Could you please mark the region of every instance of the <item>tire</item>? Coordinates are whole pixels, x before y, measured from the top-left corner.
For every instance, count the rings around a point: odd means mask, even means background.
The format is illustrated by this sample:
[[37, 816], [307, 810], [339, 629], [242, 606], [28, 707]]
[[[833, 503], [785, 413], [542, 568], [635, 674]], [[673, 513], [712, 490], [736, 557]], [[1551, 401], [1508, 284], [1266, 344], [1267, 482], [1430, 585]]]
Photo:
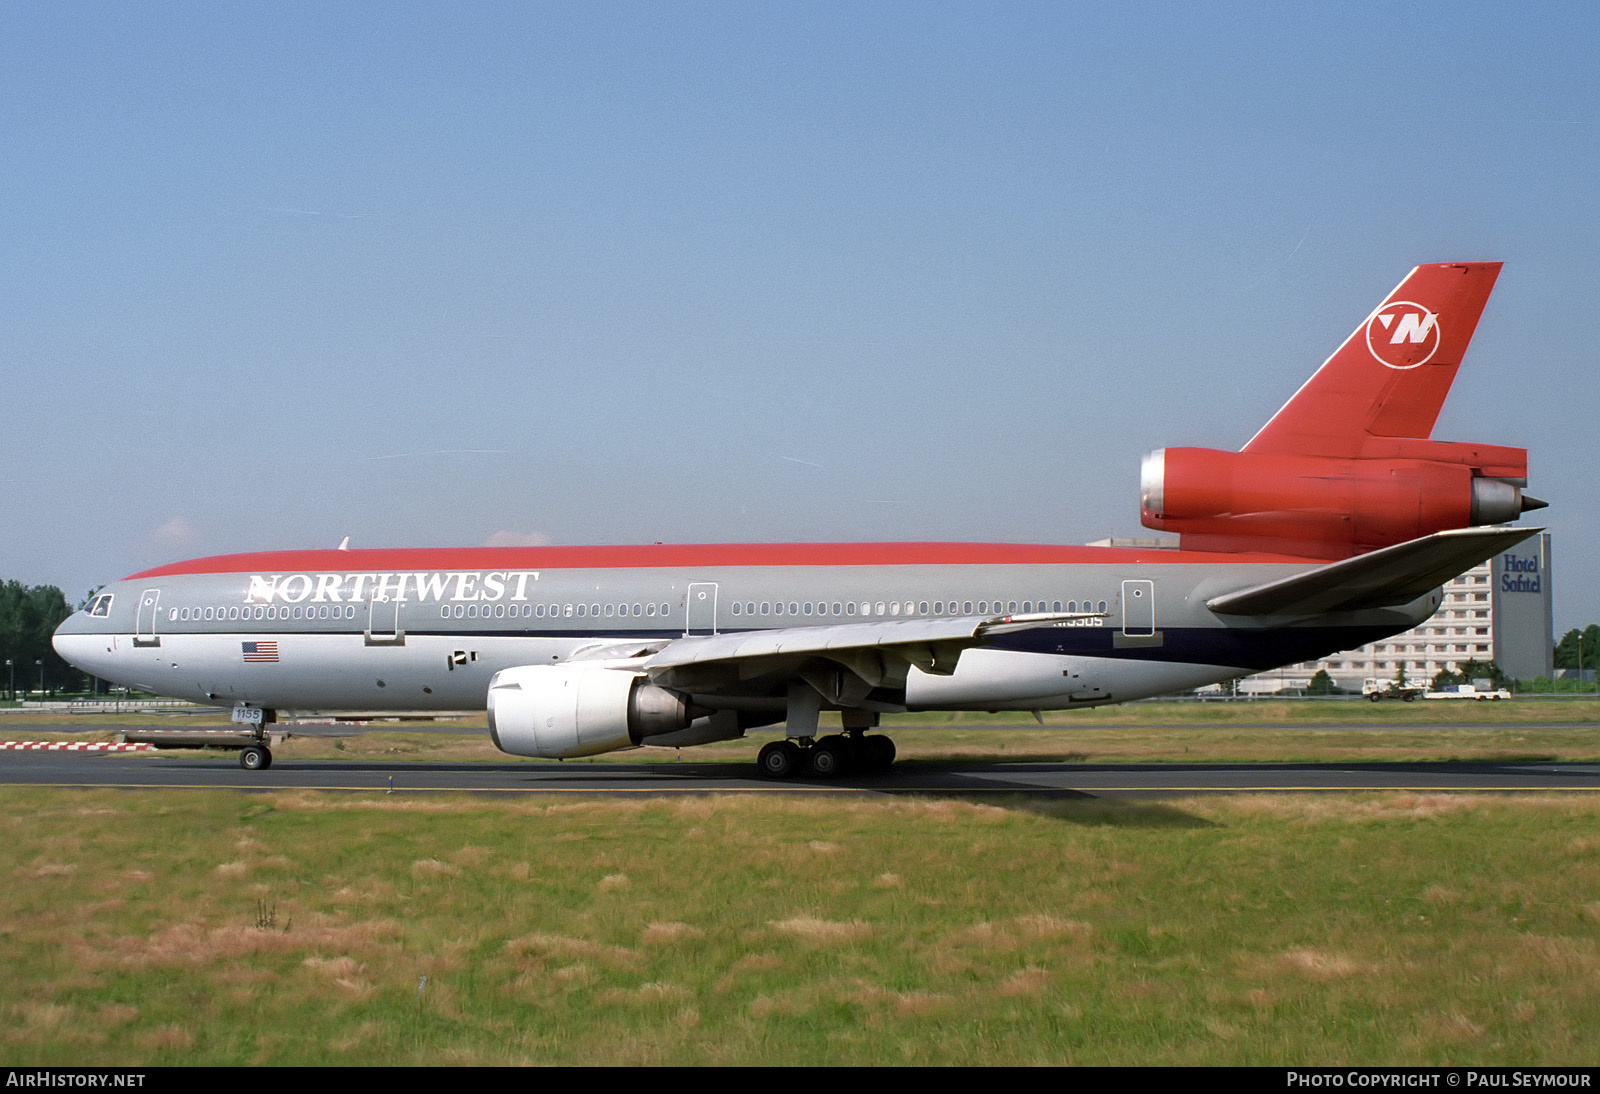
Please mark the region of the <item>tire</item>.
[[801, 767], [803, 757], [799, 747], [786, 740], [769, 743], [763, 747], [758, 755], [758, 766], [761, 774], [765, 777], [776, 779], [786, 779], [794, 777]]
[[253, 746], [242, 749], [239, 756], [239, 763], [242, 768], [248, 771], [263, 770], [270, 766], [270, 753], [265, 749], [258, 747]]
[[845, 745], [825, 739], [811, 749], [809, 759], [812, 772], [822, 778], [836, 778], [844, 773], [847, 760], [847, 751]]
[[863, 766], [869, 773], [880, 774], [887, 772], [894, 762], [896, 751], [892, 739], [885, 736], [873, 735], [862, 738], [861, 749], [863, 757]]
[[1369, 695], [1369, 700], [1374, 703], [1377, 703], [1381, 701], [1381, 694], [1374, 692]]
[[813, 749], [813, 757], [816, 749], [823, 748], [831, 749], [837, 760], [837, 765], [833, 774], [846, 774], [852, 771], [859, 765], [860, 753], [858, 742], [843, 734], [830, 734], [817, 741]]

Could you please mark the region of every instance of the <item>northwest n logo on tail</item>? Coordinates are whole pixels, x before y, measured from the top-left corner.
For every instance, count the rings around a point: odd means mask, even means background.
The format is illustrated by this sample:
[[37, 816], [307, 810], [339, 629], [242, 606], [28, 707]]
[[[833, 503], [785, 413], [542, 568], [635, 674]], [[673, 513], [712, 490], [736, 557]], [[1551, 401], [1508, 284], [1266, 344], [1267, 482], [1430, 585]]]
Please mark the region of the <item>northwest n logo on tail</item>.
[[1383, 306], [1369, 321], [1366, 328], [1366, 339], [1369, 350], [1376, 359], [1389, 368], [1407, 370], [1427, 363], [1437, 351], [1441, 341], [1441, 334], [1437, 315], [1421, 305], [1410, 301], [1400, 301]]
[[1432, 263], [1414, 268], [1245, 447], [1245, 451], [1259, 454], [1342, 457], [1393, 457], [1393, 452], [1374, 441], [1428, 438], [1501, 268], [1498, 262]]
[[1170, 447], [1148, 456], [1141, 477], [1142, 521], [1150, 528], [1179, 533], [1184, 549], [1220, 551], [1273, 551], [1307, 557], [1341, 559], [1398, 546], [1442, 532], [1505, 522], [1544, 504], [1520, 493], [1527, 480], [1526, 450], [1504, 446], [1431, 440], [1430, 435], [1500, 269], [1498, 262], [1424, 264], [1412, 270], [1240, 452]]

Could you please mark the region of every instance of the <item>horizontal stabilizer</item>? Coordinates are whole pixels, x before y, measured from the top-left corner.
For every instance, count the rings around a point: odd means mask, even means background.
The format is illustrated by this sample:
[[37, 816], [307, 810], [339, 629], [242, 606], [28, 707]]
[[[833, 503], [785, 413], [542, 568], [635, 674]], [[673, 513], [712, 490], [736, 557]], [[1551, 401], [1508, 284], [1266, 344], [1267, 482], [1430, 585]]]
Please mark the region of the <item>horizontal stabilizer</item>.
[[1366, 609], [1405, 604], [1440, 586], [1488, 558], [1544, 530], [1540, 528], [1494, 526], [1443, 531], [1306, 571], [1300, 574], [1211, 598], [1206, 606], [1216, 613], [1233, 615], [1306, 614]]

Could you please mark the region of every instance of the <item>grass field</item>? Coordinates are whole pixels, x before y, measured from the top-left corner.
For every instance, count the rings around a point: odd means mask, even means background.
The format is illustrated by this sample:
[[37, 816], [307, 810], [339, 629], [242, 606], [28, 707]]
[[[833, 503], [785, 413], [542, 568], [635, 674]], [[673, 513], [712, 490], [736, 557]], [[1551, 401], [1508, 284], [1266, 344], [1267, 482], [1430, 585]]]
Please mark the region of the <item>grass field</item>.
[[[1032, 798], [803, 798], [781, 795], [529, 800], [271, 792], [79, 790], [0, 787], [0, 954], [0, 1061], [7, 1064], [488, 1063], [1217, 1063], [1589, 1064], [1600, 1057], [1600, 795], [1374, 794], [1209, 796], [1152, 803]], [[1151, 704], [1051, 718], [1047, 729], [996, 716], [928, 717], [891, 727], [907, 760], [1383, 759], [1600, 756], [1593, 703], [1513, 703], [1489, 710], [1501, 724], [1482, 724], [1479, 705]], [[294, 738], [278, 756], [509, 761], [482, 736], [400, 728], [340, 739]], [[683, 760], [749, 760], [763, 737], [683, 751]], [[639, 750], [616, 759], [674, 761], [669, 750]]]
[[0, 1054], [8, 1064], [481, 1063], [1592, 1063], [1600, 1054], [1600, 798], [1589, 796], [1372, 795], [1211, 797], [1152, 803], [750, 798], [518, 801], [279, 793], [73, 791], [0, 789], [4, 876]]

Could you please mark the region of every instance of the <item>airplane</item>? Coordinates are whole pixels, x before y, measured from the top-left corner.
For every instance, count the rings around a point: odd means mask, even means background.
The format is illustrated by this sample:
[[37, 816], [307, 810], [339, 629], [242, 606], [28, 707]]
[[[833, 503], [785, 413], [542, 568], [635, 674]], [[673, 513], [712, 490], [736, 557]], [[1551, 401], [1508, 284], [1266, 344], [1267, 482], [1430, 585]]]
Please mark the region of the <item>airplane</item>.
[[[1140, 514], [1147, 528], [1178, 534], [1178, 548], [907, 542], [289, 550], [202, 558], [149, 569], [108, 586], [58, 628], [53, 645], [67, 661], [96, 676], [145, 691], [231, 707], [261, 743], [240, 752], [245, 768], [271, 766], [265, 730], [283, 709], [345, 712], [486, 710], [493, 743], [509, 755], [565, 759], [646, 745], [688, 746], [740, 737], [753, 728], [785, 722], [785, 735], [759, 750], [759, 771], [775, 779], [889, 770], [896, 748], [877, 728], [885, 712], [1074, 710], [1191, 689], [1361, 646], [1418, 625], [1440, 606], [1444, 582], [1541, 530], [1508, 523], [1545, 504], [1528, 495], [1525, 449], [1428, 439], [1502, 264], [1471, 261], [1415, 267], [1239, 452], [1169, 447], [1149, 454], [1141, 465]], [[821, 712], [838, 712], [840, 732], [819, 734]]]

